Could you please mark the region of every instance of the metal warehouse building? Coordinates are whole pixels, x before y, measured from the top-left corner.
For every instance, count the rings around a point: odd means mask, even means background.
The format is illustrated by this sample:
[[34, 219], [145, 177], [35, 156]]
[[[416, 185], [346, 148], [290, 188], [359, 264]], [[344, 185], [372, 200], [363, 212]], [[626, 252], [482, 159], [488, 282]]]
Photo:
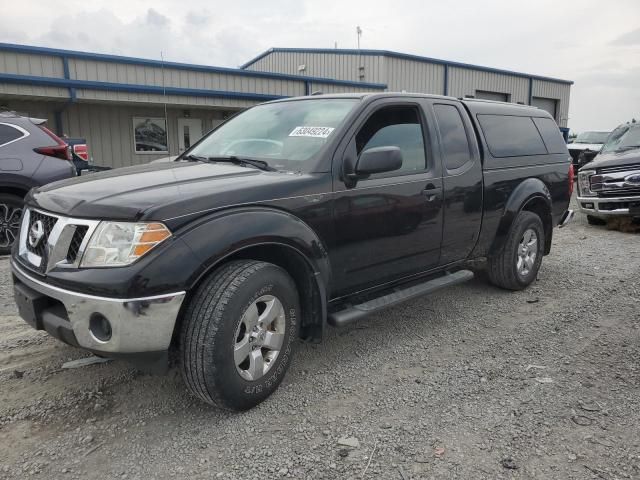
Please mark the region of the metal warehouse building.
[[386, 51], [330, 49], [270, 49], [238, 69], [217, 67], [0, 43], [0, 106], [34, 117], [47, 118], [50, 126], [60, 135], [86, 138], [94, 161], [98, 165], [117, 167], [142, 163], [164, 156], [178, 154], [235, 111], [263, 101], [321, 91], [325, 93], [349, 92], [404, 91], [489, 99], [534, 105], [549, 111], [562, 128], [567, 125], [571, 81], [557, 79]]

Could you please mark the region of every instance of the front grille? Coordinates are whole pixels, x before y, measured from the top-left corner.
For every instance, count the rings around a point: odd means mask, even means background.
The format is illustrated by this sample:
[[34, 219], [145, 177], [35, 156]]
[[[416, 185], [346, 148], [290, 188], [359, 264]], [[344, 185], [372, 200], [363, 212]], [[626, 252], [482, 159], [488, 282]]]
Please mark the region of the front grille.
[[[42, 272], [45, 270], [47, 262], [47, 244], [50, 234], [58, 219], [54, 217], [31, 209], [30, 214], [30, 218], [26, 238], [26, 249], [38, 256], [42, 259], [39, 266], [34, 266], [38, 271]], [[44, 234], [35, 246], [32, 246], [29, 240], [31, 229], [37, 222], [41, 222], [43, 227]]]
[[598, 197], [613, 197], [636, 196], [640, 196], [640, 187], [630, 187], [626, 188], [620, 188], [613, 190], [608, 190], [598, 193]]
[[[19, 254], [20, 261], [27, 267], [35, 272], [46, 273], [52, 268], [76, 268], [81, 254], [81, 248], [85, 240], [99, 224], [99, 220], [78, 219], [50, 214], [31, 209], [26, 209], [23, 224], [24, 232], [20, 235]], [[35, 239], [34, 235], [40, 230], [39, 222], [41, 222], [41, 235], [39, 241], [31, 245], [29, 238]]]
[[88, 230], [88, 226], [84, 225], [78, 225], [75, 231], [70, 244], [67, 254], [66, 259], [68, 263], [74, 263], [78, 256], [79, 251], [85, 236]]

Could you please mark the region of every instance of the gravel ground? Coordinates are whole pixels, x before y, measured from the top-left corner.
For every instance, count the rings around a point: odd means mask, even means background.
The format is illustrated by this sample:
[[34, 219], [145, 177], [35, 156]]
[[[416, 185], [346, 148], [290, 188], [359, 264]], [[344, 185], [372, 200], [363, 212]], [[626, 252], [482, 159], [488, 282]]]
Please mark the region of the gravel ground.
[[188, 396], [176, 370], [163, 378], [140, 374], [120, 361], [63, 371], [61, 363], [87, 355], [31, 329], [17, 317], [11, 294], [8, 259], [0, 261], [0, 478], [169, 478], [377, 478], [392, 479], [501, 478], [616, 479], [640, 477], [640, 306], [640, 236], [588, 226], [580, 214], [570, 227], [556, 232], [552, 254], [544, 259], [538, 282], [524, 292], [504, 292], [477, 279], [393, 309], [344, 330], [333, 330], [323, 345], [301, 345], [285, 382], [271, 398], [250, 412], [234, 414], [213, 409]]

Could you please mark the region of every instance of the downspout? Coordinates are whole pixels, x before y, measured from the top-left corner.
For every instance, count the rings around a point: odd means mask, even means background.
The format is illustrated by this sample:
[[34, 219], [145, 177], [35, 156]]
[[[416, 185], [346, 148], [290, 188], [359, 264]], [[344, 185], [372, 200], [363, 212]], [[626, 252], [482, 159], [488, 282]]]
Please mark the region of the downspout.
[[[57, 136], [62, 136], [64, 133], [64, 127], [62, 115], [69, 106], [77, 101], [76, 89], [73, 87], [69, 87], [69, 97], [67, 101], [58, 109], [54, 113], [54, 118], [56, 126], [55, 128]], [[63, 64], [63, 69], [64, 79], [71, 80], [69, 66], [68, 57], [64, 56], [60, 56]]]
[[532, 105], [533, 93], [533, 78], [530, 77], [529, 80], [529, 85], [528, 100], [528, 104], [531, 105]]
[[445, 63], [444, 68], [444, 82], [443, 95], [448, 96], [449, 88], [449, 65]]

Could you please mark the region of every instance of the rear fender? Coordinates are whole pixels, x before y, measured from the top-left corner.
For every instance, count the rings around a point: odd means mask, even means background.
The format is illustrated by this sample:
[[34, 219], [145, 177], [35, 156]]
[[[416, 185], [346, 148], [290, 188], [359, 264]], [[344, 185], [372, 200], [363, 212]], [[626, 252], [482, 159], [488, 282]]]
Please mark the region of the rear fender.
[[539, 215], [545, 228], [545, 254], [549, 253], [551, 241], [551, 214], [552, 198], [549, 190], [545, 183], [537, 178], [528, 178], [522, 182], [514, 189], [505, 205], [494, 240], [489, 253], [491, 255], [495, 255], [501, 252], [509, 236], [511, 226], [520, 211], [525, 210], [530, 210]]

